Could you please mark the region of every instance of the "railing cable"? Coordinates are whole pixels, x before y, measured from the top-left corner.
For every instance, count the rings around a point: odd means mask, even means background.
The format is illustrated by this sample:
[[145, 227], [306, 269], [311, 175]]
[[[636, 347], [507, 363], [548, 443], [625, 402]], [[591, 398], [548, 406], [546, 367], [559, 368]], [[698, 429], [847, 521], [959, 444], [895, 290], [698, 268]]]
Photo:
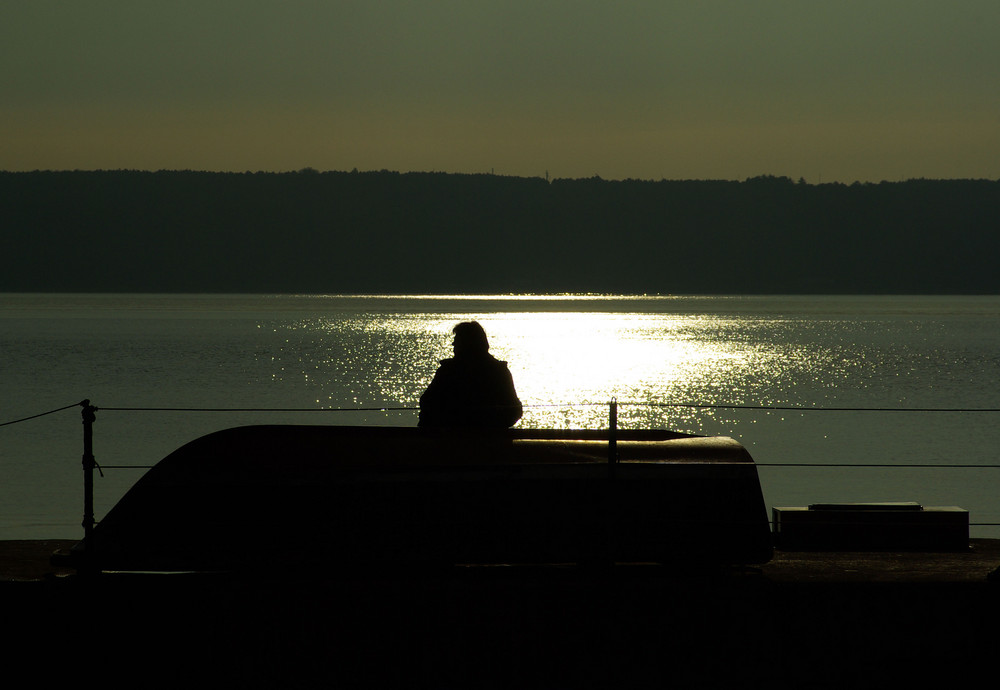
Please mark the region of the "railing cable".
[[818, 407], [784, 406], [692, 403], [659, 403], [644, 401], [640, 402], [620, 402], [619, 405], [658, 407], [677, 407], [707, 409], [726, 409], [772, 411], [815, 412], [877, 412], [950, 413], [973, 413], [977, 412], [992, 413], [1000, 413], [1000, 408], [925, 408], [853, 407]]
[[778, 467], [839, 468], [908, 468], [971, 469], [1000, 469], [1000, 464], [958, 464], [936, 463], [797, 463], [793, 462], [785, 463], [769, 463], [754, 461], [756, 467]]
[[22, 418], [0, 423], [0, 427], [11, 425], [35, 419], [70, 409], [82, 406], [84, 402], [80, 402], [69, 405], [45, 412], [28, 416]]
[[376, 407], [354, 408], [234, 408], [212, 407], [101, 407], [100, 411], [152, 412], [289, 412], [297, 413], [314, 412], [320, 413], [341, 412], [380, 412], [403, 411], [416, 411], [420, 408], [408, 407]]
[[[798, 412], [879, 412], [902, 413], [1000, 413], [1000, 408], [932, 408], [926, 407], [912, 408], [870, 407], [807, 407], [801, 406], [692, 403], [660, 403], [644, 401], [617, 401], [618, 407], [626, 406], [635, 407], [717, 409]], [[198, 407], [116, 406], [112, 407], [101, 407], [101, 411], [147, 412], [279, 412], [306, 413], [363, 412], [410, 412], [419, 411], [419, 407], [407, 406], [377, 406], [344, 408], [288, 407]], [[572, 403], [532, 404], [524, 405], [525, 409], [564, 407], [605, 407], [607, 402], [590, 402], [586, 403]], [[2, 424], [11, 424], [71, 408], [77, 404]]]

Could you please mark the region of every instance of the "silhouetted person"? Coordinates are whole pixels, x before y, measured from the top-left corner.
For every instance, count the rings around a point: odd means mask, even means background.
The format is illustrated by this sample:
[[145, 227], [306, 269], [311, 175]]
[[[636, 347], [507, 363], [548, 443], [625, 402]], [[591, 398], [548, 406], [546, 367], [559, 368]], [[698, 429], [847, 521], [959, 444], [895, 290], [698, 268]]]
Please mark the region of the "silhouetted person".
[[513, 425], [522, 416], [522, 405], [517, 396], [511, 374], [505, 362], [496, 359], [488, 353], [489, 345], [485, 332], [478, 322], [463, 322], [454, 326], [454, 357], [442, 360], [433, 380], [421, 397], [418, 427], [453, 427], [505, 429]]

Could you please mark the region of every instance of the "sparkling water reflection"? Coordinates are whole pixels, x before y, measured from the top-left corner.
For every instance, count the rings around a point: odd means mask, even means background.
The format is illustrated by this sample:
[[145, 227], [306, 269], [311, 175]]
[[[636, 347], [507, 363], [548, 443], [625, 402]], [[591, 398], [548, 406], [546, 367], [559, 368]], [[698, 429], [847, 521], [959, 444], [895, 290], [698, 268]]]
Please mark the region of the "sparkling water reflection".
[[840, 399], [844, 382], [870, 379], [878, 373], [864, 351], [843, 349], [856, 346], [857, 330], [840, 333], [834, 328], [818, 334], [797, 320], [758, 319], [719, 314], [665, 314], [619, 311], [475, 311], [341, 314], [260, 325], [276, 334], [279, 341], [259, 354], [271, 364], [270, 381], [314, 392], [313, 403], [331, 408], [416, 407], [421, 393], [441, 359], [450, 356], [451, 328], [461, 320], [479, 320], [490, 334], [492, 354], [508, 362], [526, 410], [520, 426], [532, 428], [556, 427], [599, 428], [606, 425], [606, 404], [614, 398], [621, 404], [620, 423], [641, 427], [671, 427], [697, 433], [706, 432], [705, 422], [716, 414], [710, 407], [696, 409], [692, 406], [805, 404], [813, 406]]

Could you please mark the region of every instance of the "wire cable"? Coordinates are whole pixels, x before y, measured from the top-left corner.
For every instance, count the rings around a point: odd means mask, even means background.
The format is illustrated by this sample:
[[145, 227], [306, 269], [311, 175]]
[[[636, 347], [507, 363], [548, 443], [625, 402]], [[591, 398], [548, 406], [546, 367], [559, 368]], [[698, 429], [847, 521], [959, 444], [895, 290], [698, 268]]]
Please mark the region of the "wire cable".
[[45, 412], [18, 419], [12, 420], [6, 422], [0, 423], [0, 427], [11, 425], [35, 419], [63, 411], [83, 405], [84, 403], [80, 402], [69, 405]]
[[291, 412], [295, 413], [314, 412], [381, 412], [404, 411], [417, 411], [419, 408], [405, 407], [380, 407], [358, 408], [224, 408], [202, 407], [100, 407], [101, 411], [152, 412]]
[[671, 403], [636, 402], [619, 402], [619, 405], [658, 407], [677, 407], [707, 409], [725, 409], [804, 412], [884, 412], [957, 413], [980, 412], [995, 413], [1000, 412], [1000, 408], [901, 408], [869, 407], [821, 407], [745, 405], [727, 404]]

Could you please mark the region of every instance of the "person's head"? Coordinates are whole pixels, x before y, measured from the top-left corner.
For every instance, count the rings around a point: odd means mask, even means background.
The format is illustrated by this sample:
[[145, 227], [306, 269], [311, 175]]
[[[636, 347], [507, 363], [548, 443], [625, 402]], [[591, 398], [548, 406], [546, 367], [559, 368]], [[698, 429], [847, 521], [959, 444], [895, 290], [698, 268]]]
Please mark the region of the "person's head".
[[456, 356], [466, 355], [485, 354], [489, 348], [488, 340], [485, 331], [477, 321], [459, 323], [453, 329], [454, 338], [453, 347]]

